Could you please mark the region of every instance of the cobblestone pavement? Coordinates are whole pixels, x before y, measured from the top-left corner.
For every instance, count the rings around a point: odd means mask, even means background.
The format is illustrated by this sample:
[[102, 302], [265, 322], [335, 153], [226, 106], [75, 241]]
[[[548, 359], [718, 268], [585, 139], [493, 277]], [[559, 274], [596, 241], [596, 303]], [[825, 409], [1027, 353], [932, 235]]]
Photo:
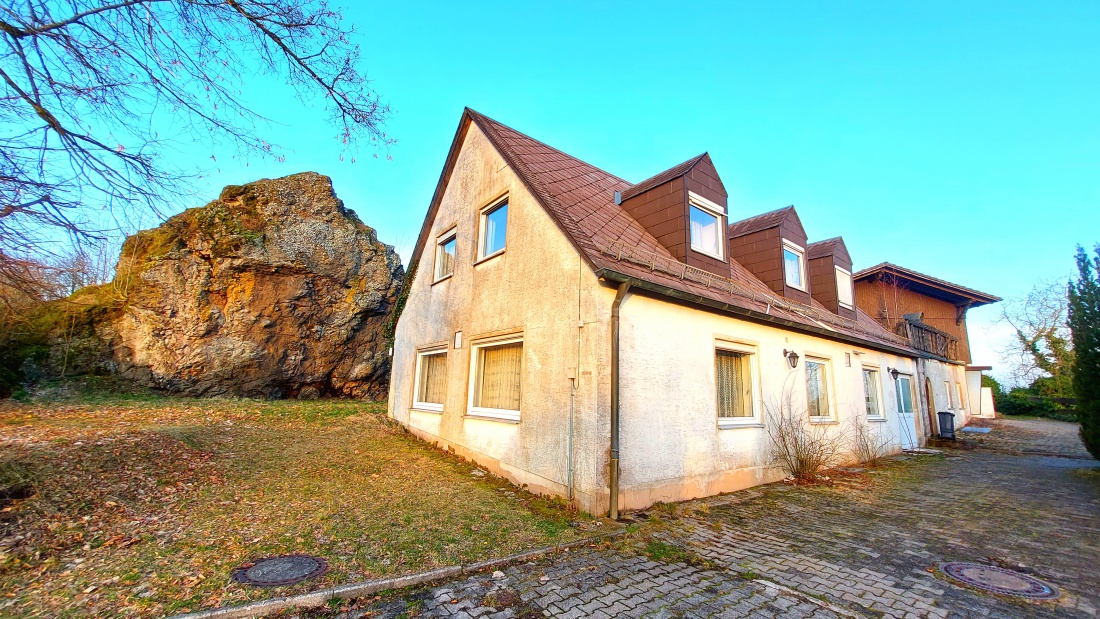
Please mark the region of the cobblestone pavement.
[[[587, 548], [508, 568], [495, 576], [487, 573], [377, 601], [365, 611], [350, 612], [344, 617], [519, 617], [880, 617], [920, 619], [1097, 617], [1100, 606], [1100, 464], [1092, 460], [1002, 453], [1006, 441], [1026, 446], [1028, 437], [1071, 454], [1065, 442], [1070, 435], [1060, 423], [1038, 422], [994, 424], [995, 450], [947, 450], [943, 456], [902, 456], [881, 467], [837, 478], [833, 486], [802, 487], [778, 484], [684, 504], [670, 523], [665, 508], [641, 530], [692, 552], [715, 568], [651, 561], [622, 543], [606, 548]], [[945, 561], [969, 561], [1019, 569], [1049, 582], [1063, 591], [1060, 600], [1042, 603], [1013, 600], [965, 588], [940, 575], [936, 566]]]
[[1092, 459], [1079, 438], [1079, 424], [1041, 419], [1025, 419], [999, 418], [997, 419], [973, 419], [969, 425], [979, 427], [988, 427], [993, 430], [987, 434], [959, 433], [960, 438], [971, 440], [982, 448], [1020, 454], [1039, 454], [1086, 459]]

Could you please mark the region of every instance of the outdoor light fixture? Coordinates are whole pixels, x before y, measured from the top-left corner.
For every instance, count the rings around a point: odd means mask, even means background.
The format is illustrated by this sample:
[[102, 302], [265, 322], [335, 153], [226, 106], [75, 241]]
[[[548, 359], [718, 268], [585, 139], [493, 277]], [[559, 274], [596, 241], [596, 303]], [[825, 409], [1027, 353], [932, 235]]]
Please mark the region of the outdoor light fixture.
[[888, 372], [892, 378], [892, 379], [896, 381], [897, 380], [899, 375], [899, 371], [895, 368], [888, 368]]
[[784, 349], [783, 354], [787, 359], [790, 366], [793, 369], [797, 367], [799, 356], [796, 352], [792, 350], [788, 350]]

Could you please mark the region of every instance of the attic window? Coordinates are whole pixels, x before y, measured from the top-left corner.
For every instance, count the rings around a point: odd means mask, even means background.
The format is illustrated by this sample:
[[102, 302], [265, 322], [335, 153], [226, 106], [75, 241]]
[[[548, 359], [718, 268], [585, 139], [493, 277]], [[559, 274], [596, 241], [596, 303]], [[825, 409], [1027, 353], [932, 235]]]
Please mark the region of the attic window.
[[720, 206], [691, 193], [690, 198], [690, 243], [692, 250], [702, 253], [723, 261], [722, 236], [721, 232], [725, 229], [722, 223], [724, 215]]
[[838, 298], [838, 302], [841, 307], [848, 309], [853, 309], [853, 291], [851, 274], [846, 270], [839, 267], [835, 267]]
[[483, 259], [505, 251], [506, 242], [508, 207], [507, 201], [502, 201], [482, 211], [480, 228], [481, 240], [479, 255], [479, 259]]
[[785, 282], [788, 286], [804, 291], [806, 290], [805, 281], [804, 254], [804, 249], [797, 245], [785, 240], [783, 242], [783, 262], [784, 266]]

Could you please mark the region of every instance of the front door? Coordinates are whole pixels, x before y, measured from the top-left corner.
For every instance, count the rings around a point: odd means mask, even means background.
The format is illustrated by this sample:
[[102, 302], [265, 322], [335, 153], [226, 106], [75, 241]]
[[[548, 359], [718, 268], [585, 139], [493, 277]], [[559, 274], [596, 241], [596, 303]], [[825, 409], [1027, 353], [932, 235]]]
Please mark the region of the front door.
[[907, 375], [899, 375], [895, 382], [895, 386], [900, 424], [901, 442], [903, 449], [913, 449], [919, 447], [919, 442], [917, 434], [914, 399], [915, 394], [913, 388], [912, 377]]

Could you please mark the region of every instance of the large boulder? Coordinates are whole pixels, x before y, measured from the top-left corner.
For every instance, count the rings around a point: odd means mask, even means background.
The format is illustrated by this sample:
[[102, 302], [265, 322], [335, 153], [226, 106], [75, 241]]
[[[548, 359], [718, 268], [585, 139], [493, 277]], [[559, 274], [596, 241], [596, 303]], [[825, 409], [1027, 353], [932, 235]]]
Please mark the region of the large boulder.
[[403, 272], [398, 255], [336, 197], [329, 178], [315, 173], [300, 174], [225, 188], [217, 200], [168, 219], [162, 226], [130, 236], [122, 248], [115, 279], [98, 298], [114, 294], [124, 301], [94, 326], [94, 342], [83, 344], [91, 359], [69, 359], [75, 365], [97, 364], [141, 384], [181, 394], [199, 396], [298, 397], [340, 396], [381, 397], [388, 387], [389, 359], [386, 325], [400, 289]]

